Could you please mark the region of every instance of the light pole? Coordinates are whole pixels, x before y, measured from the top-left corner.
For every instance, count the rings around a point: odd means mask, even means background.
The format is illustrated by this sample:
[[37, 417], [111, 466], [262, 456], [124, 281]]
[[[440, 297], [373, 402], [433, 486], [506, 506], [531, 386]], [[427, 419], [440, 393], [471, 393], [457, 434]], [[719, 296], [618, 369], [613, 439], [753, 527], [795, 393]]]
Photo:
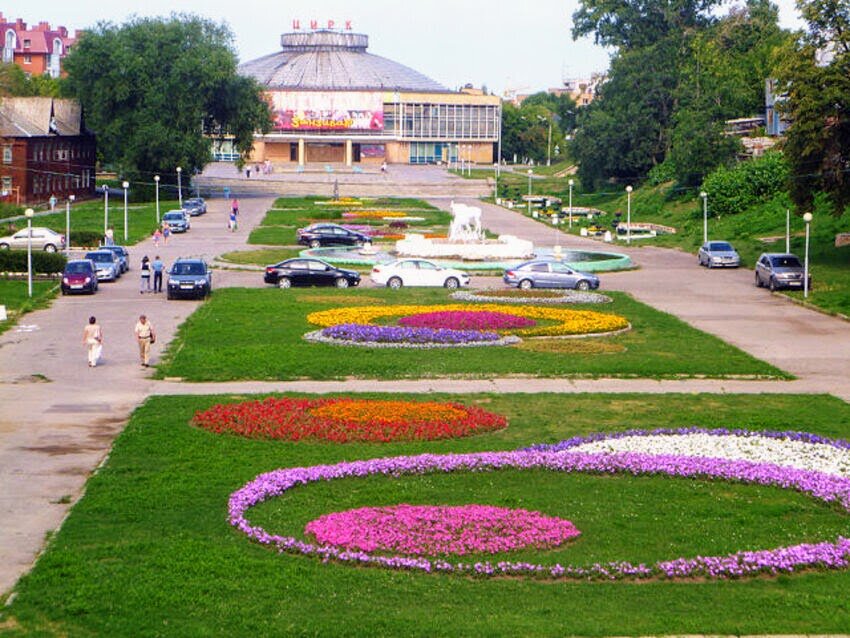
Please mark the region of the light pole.
[[497, 161], [494, 165], [494, 203], [497, 203], [498, 197], [498, 184], [499, 166]]
[[790, 253], [790, 208], [786, 208], [786, 213], [786, 253]]
[[176, 169], [177, 174], [178, 186], [178, 191], [179, 205], [182, 209], [182, 190], [181, 177], [182, 169], [179, 165]]
[[32, 276], [32, 219], [34, 212], [32, 208], [27, 208], [25, 211], [25, 215], [27, 219], [28, 231], [27, 254], [28, 289], [28, 295], [31, 299], [33, 293]]
[[708, 233], [707, 210], [707, 199], [708, 195], [704, 190], [699, 194], [703, 201], [704, 225], [704, 243], [708, 243]]
[[532, 184], [532, 173], [533, 173], [532, 169], [528, 169], [527, 173], [528, 175], [528, 213], [531, 217], [531, 206]]
[[574, 179], [570, 178], [568, 182], [569, 186], [569, 227], [571, 230], [572, 224], [573, 208], [572, 201], [573, 187], [574, 183]]
[[804, 271], [804, 298], [808, 298], [809, 286], [809, 250], [810, 228], [810, 224], [813, 217], [811, 213], [807, 212], [803, 217], [806, 225], [805, 242]]
[[107, 184], [103, 184], [102, 188], [104, 195], [104, 235], [105, 237], [108, 227], [108, 206], [109, 188]]
[[128, 240], [128, 195], [129, 181], [123, 181], [122, 186], [124, 190], [124, 237], [125, 245]]
[[155, 183], [156, 201], [156, 217], [157, 227], [160, 223], [160, 213], [159, 192], [159, 188], [160, 176], [155, 174], [154, 179]]
[[625, 190], [627, 194], [627, 244], [630, 245], [631, 233], [630, 217], [631, 207], [630, 203], [631, 199], [631, 194], [633, 189], [631, 185], [627, 185]]
[[468, 155], [467, 168], [467, 174], [470, 178], [471, 176], [472, 152], [473, 148], [471, 144], [467, 146]]
[[75, 200], [75, 195], [71, 193], [68, 197], [66, 204], [66, 257], [68, 257], [70, 252], [70, 207], [71, 203]]

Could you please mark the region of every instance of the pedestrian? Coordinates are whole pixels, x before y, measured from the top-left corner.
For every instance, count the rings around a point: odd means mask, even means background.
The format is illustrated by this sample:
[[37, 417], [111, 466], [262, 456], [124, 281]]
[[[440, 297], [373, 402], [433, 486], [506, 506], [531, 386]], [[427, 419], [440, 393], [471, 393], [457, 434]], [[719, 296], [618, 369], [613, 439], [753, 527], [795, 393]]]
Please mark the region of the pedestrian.
[[245, 171], [246, 173], [246, 179], [249, 179], [250, 177], [251, 171], [251, 167], [249, 166], [247, 166]]
[[151, 272], [149, 259], [146, 254], [142, 259], [140, 271], [141, 276], [140, 285], [140, 295], [151, 291], [150, 280], [150, 276]]
[[153, 240], [154, 244], [158, 249], [161, 239], [162, 241], [163, 235], [161, 229], [157, 227], [154, 232], [153, 235]]
[[112, 226], [109, 226], [105, 232], [104, 245], [109, 246], [114, 245], [114, 230]]
[[51, 195], [49, 199], [49, 203], [51, 212], [54, 211], [58, 200], [56, 196], [55, 195]]
[[381, 173], [386, 173], [387, 171], [387, 162], [385, 161], [383, 161], [380, 169]]
[[153, 293], [162, 293], [162, 284], [164, 268], [164, 264], [161, 260], [159, 255], [156, 255], [154, 260], [151, 265], [153, 272]]
[[229, 218], [229, 227], [232, 233], [237, 230], [237, 210], [232, 208]]
[[164, 226], [162, 231], [163, 241], [164, 246], [168, 246], [168, 241], [171, 234], [171, 232], [170, 228], [167, 223]]
[[154, 329], [151, 323], [147, 320], [146, 315], [141, 314], [135, 327], [134, 332], [139, 346], [140, 362], [143, 367], [149, 367], [149, 363], [150, 349], [151, 345], [155, 343], [156, 337]]
[[102, 348], [103, 336], [101, 327], [97, 323], [95, 316], [89, 316], [88, 324], [84, 327], [83, 338], [83, 343], [87, 348], [88, 363], [89, 367], [96, 367], [99, 359], [102, 353]]

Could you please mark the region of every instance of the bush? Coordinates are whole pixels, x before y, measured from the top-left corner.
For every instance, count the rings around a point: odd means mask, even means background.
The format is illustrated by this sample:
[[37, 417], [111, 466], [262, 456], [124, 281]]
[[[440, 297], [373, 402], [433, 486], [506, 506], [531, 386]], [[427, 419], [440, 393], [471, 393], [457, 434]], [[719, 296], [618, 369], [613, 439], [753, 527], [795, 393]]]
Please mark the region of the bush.
[[[32, 258], [33, 272], [40, 273], [57, 273], [63, 271], [67, 260], [64, 254], [60, 253], [48, 253], [40, 251], [33, 251]], [[23, 250], [0, 250], [0, 272], [4, 272], [27, 273], [27, 252]]]
[[102, 233], [98, 231], [76, 230], [71, 230], [70, 245], [77, 247], [95, 247], [100, 245], [104, 237]]
[[708, 194], [709, 214], [714, 215], [734, 214], [745, 210], [756, 204], [764, 202], [786, 191], [789, 171], [787, 163], [780, 152], [770, 152], [759, 158], [742, 162], [730, 169], [723, 167], [719, 168], [708, 175], [703, 183], [702, 189]]

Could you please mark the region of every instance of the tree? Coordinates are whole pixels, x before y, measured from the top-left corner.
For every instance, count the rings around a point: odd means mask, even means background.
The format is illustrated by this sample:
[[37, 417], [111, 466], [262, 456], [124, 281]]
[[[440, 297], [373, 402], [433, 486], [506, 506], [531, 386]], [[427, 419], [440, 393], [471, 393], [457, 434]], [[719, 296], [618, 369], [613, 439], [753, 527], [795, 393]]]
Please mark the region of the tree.
[[850, 202], [850, 7], [845, 0], [798, 0], [798, 6], [808, 25], [808, 29], [793, 46], [787, 48], [779, 78], [789, 88], [784, 109], [792, 124], [788, 130], [784, 149], [791, 169], [790, 194], [799, 212], [811, 210], [817, 192], [823, 192], [829, 200], [834, 214], [840, 216]]
[[35, 96], [56, 97], [60, 96], [60, 82], [56, 79], [46, 75], [28, 77], [20, 67], [13, 63], [0, 63], [0, 95], [27, 97]]
[[159, 173], [166, 179], [180, 165], [188, 172], [202, 169], [211, 158], [211, 141], [204, 131], [225, 131], [235, 135], [237, 149], [243, 157], [252, 150], [254, 130], [268, 132], [271, 120], [269, 109], [256, 82], [236, 75], [237, 60], [232, 45], [232, 34], [226, 27], [195, 16], [179, 14], [168, 18], [135, 18], [121, 26], [102, 22], [86, 33], [74, 47], [65, 62], [68, 91], [83, 103], [87, 125], [98, 135], [98, 150], [101, 160], [112, 165], [127, 179]]

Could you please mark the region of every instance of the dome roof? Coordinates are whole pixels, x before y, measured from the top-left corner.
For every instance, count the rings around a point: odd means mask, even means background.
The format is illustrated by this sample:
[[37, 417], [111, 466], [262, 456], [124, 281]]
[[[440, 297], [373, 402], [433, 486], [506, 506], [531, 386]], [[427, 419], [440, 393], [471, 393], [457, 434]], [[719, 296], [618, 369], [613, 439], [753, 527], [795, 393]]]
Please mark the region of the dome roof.
[[262, 86], [270, 89], [359, 91], [368, 90], [431, 92], [450, 92], [446, 88], [415, 70], [385, 58], [367, 53], [368, 35], [330, 31], [317, 31], [304, 33], [288, 33], [281, 36], [282, 51], [240, 64], [239, 74], [255, 78]]

